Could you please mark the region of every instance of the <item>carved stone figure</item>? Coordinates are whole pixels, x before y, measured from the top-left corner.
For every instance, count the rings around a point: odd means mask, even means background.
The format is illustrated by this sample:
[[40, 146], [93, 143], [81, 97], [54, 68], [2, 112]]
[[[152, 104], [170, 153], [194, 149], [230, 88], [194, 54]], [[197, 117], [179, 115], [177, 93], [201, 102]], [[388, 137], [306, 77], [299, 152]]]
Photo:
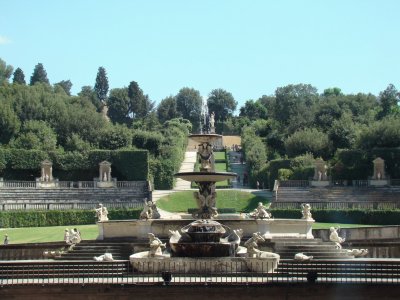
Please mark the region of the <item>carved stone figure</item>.
[[257, 233], [253, 233], [252, 237], [245, 242], [244, 245], [247, 249], [248, 256], [251, 257], [258, 257], [262, 251], [261, 252], [258, 248], [258, 242], [262, 242], [266, 240], [261, 236], [260, 232], [255, 232]]
[[374, 160], [373, 159], [374, 169], [373, 179], [376, 180], [381, 180], [386, 179], [385, 170], [385, 161], [381, 158], [379, 157]]
[[297, 253], [296, 255], [295, 253], [294, 259], [298, 261], [307, 261], [313, 259], [313, 256], [308, 256], [302, 253]]
[[112, 181], [111, 174], [111, 163], [107, 161], [101, 161], [103, 162], [99, 163], [99, 180], [102, 181], [106, 182], [108, 181]]
[[114, 261], [113, 257], [111, 253], [106, 253], [102, 255], [97, 257], [95, 255], [94, 260], [97, 261]]
[[98, 208], [95, 209], [98, 222], [108, 221], [108, 211], [106, 207], [105, 207], [100, 203]]
[[263, 202], [259, 202], [257, 208], [249, 215], [252, 217], [256, 219], [269, 219], [273, 216], [267, 210], [268, 208], [261, 203]]
[[367, 255], [368, 253], [368, 249], [344, 249], [351, 255], [352, 255], [357, 258], [357, 257], [361, 257]]
[[200, 171], [208, 171], [206, 172], [212, 171], [212, 165], [211, 158], [213, 153], [211, 145], [207, 143], [203, 143], [199, 145], [198, 150], [198, 154], [201, 166], [200, 167]]
[[315, 161], [314, 172], [314, 177], [313, 179], [317, 181], [324, 181], [328, 180], [327, 171], [327, 167], [325, 161], [320, 158]]
[[334, 228], [336, 227], [330, 227], [330, 234], [329, 238], [332, 242], [336, 243], [336, 247], [339, 249], [343, 249], [342, 248], [341, 244], [345, 241], [345, 238], [343, 238], [339, 237], [338, 231], [340, 230], [340, 227]]
[[193, 217], [197, 219], [209, 219], [214, 218], [218, 216], [218, 212], [216, 206], [216, 197], [217, 193], [215, 191], [215, 186], [216, 185], [202, 182], [199, 182], [199, 192], [194, 192], [194, 197], [196, 200], [199, 210], [193, 214]]
[[158, 219], [160, 218], [160, 214], [154, 202], [145, 198], [144, 201], [144, 207], [141, 213], [140, 214], [140, 219], [144, 220], [151, 219]]
[[149, 243], [150, 249], [148, 255], [148, 257], [151, 257], [162, 256], [162, 250], [166, 248], [166, 244], [161, 242], [161, 240], [156, 237], [153, 233], [150, 233], [148, 234], [149, 238]]
[[48, 160], [44, 160], [41, 164], [41, 174], [40, 181], [47, 182], [53, 181], [52, 168], [52, 162]]
[[310, 220], [314, 219], [312, 218], [311, 209], [311, 205], [309, 204], [303, 204], [301, 205], [302, 209], [302, 219]]

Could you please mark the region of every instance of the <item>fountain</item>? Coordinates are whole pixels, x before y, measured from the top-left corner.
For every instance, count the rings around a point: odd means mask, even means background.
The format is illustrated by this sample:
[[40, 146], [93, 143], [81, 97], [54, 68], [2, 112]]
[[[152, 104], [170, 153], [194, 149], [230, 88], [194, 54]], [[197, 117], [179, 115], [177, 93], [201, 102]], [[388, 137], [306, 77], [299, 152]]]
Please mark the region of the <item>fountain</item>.
[[[184, 172], [175, 174], [174, 176], [197, 184], [199, 190], [193, 193], [199, 209], [191, 216], [197, 220], [177, 230], [169, 230], [169, 239], [170, 253], [162, 254], [156, 256], [150, 255], [151, 251], [147, 251], [136, 253], [130, 256], [130, 260], [134, 268], [143, 272], [154, 272], [154, 265], [149, 269], [150, 260], [157, 260], [157, 271], [176, 271], [177, 266], [191, 272], [205, 271], [210, 272], [218, 272], [222, 270], [241, 271], [248, 270], [269, 272], [276, 268], [279, 260], [279, 255], [272, 253], [258, 250], [257, 242], [265, 240], [258, 231], [248, 240], [243, 247], [239, 245], [244, 230], [240, 229], [233, 230], [228, 226], [222, 224], [215, 220], [218, 216], [216, 186], [216, 182], [233, 179], [238, 174], [230, 172], [216, 172], [214, 165], [213, 142], [223, 137], [214, 133], [214, 122], [212, 117], [211, 128], [209, 123], [210, 117], [203, 117], [202, 133], [188, 136], [198, 143], [197, 157], [200, 164], [199, 172]], [[150, 241], [150, 247], [154, 241]], [[205, 105], [204, 111], [208, 110]]]

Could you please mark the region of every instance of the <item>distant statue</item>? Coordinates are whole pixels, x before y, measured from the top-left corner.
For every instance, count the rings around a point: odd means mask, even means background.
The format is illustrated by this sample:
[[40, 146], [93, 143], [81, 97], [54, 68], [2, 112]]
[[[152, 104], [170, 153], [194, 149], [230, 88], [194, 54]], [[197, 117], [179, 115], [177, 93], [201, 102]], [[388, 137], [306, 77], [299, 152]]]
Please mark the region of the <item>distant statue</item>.
[[298, 261], [307, 261], [313, 259], [313, 256], [308, 256], [302, 253], [297, 253], [296, 255], [295, 253], [294, 259]]
[[152, 233], [150, 233], [148, 234], [149, 238], [149, 242], [150, 248], [148, 255], [148, 257], [151, 257], [162, 256], [162, 250], [166, 248], [166, 244], [164, 243], [159, 239]]
[[249, 215], [252, 217], [256, 219], [269, 219], [273, 216], [267, 210], [268, 208], [261, 203], [263, 202], [259, 202], [257, 208]]
[[215, 114], [213, 111], [210, 115], [210, 119], [209, 120], [211, 129], [214, 128], [215, 122]]
[[341, 244], [345, 241], [345, 238], [343, 238], [339, 237], [338, 232], [339, 230], [340, 232], [340, 227], [334, 228], [336, 227], [330, 227], [330, 234], [329, 239], [337, 245], [335, 246], [339, 249], [343, 249], [342, 248]]
[[96, 209], [95, 209], [98, 222], [108, 221], [108, 211], [106, 207], [105, 207], [100, 203], [98, 208]]
[[65, 228], [64, 235], [64, 241], [67, 242], [65, 243], [69, 245], [71, 244], [70, 239], [70, 232], [68, 228], [66, 230]]
[[302, 211], [302, 219], [310, 220], [314, 219], [312, 218], [311, 209], [311, 205], [309, 204], [303, 204], [301, 205]]
[[71, 229], [69, 232], [69, 244], [76, 244], [81, 242], [81, 238], [80, 233], [77, 229]]
[[9, 243], [9, 239], [8, 234], [5, 234], [3, 243], [4, 245], [8, 245]]
[[352, 255], [357, 258], [357, 257], [361, 257], [367, 255], [369, 251], [367, 250], [369, 249], [345, 249], [348, 254]]
[[373, 179], [378, 180], [386, 179], [385, 170], [385, 161], [381, 158], [379, 157], [374, 160], [373, 159], [374, 169]]
[[113, 257], [111, 253], [105, 253], [105, 254], [98, 256], [99, 257], [94, 256], [94, 260], [97, 261], [101, 261], [99, 262], [106, 261], [114, 261]]
[[328, 180], [327, 171], [327, 166], [324, 160], [320, 158], [315, 161], [314, 170], [314, 176], [313, 180], [320, 181], [326, 181]]
[[201, 171], [211, 171], [212, 167], [211, 158], [213, 152], [212, 149], [211, 145], [207, 143], [202, 143], [204, 144], [200, 144], [198, 149], [198, 153], [200, 160], [201, 167], [200, 168]]

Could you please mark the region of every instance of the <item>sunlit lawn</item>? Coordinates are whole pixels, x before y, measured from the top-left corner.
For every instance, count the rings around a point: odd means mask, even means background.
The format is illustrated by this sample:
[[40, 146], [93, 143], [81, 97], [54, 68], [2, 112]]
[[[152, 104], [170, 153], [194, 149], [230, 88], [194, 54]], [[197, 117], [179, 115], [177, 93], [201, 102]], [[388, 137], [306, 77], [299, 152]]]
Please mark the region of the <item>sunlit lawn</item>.
[[225, 160], [225, 152], [214, 152], [214, 159], [217, 160]]
[[55, 242], [59, 241], [63, 241], [65, 229], [77, 228], [81, 233], [82, 238], [88, 240], [92, 240], [97, 238], [98, 234], [98, 229], [97, 225], [93, 224], [94, 225], [78, 225], [64, 226], [42, 227], [11, 228], [0, 228], [0, 235], [8, 234], [10, 240], [10, 244], [25, 243]]

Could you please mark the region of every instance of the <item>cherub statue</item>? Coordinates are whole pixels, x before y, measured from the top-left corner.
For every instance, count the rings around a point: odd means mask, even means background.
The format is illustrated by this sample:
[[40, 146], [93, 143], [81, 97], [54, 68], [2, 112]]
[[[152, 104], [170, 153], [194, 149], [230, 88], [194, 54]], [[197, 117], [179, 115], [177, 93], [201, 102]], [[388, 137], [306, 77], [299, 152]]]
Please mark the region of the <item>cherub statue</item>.
[[311, 220], [312, 218], [311, 209], [311, 205], [309, 204], [303, 204], [301, 205], [302, 211], [302, 219]]
[[340, 227], [334, 228], [336, 227], [330, 227], [330, 234], [329, 238], [332, 242], [336, 243], [336, 246], [338, 249], [342, 249], [341, 242], [342, 244], [345, 240], [345, 238], [343, 238], [339, 237], [338, 232], [339, 230], [340, 232]]
[[153, 233], [149, 233], [148, 235], [149, 237], [149, 241], [150, 249], [148, 255], [148, 257], [162, 256], [162, 249], [164, 249], [166, 248], [166, 244], [161, 242], [161, 240], [156, 237]]
[[148, 201], [146, 197], [144, 200], [144, 207], [141, 213], [140, 214], [140, 219], [144, 220], [151, 219], [153, 214], [152, 205], [152, 201], [150, 200]]
[[96, 209], [95, 209], [98, 222], [108, 221], [108, 212], [107, 208], [103, 206], [104, 205], [100, 203], [98, 208]]
[[261, 252], [258, 248], [258, 242], [262, 241], [262, 242], [266, 240], [261, 236], [260, 232], [255, 232], [257, 233], [253, 233], [251, 238], [244, 243], [244, 247], [248, 248], [247, 249], [247, 252], [249, 257], [259, 257]]
[[257, 208], [249, 215], [252, 217], [256, 219], [269, 219], [273, 216], [267, 211], [268, 208], [261, 203], [263, 202], [259, 202]]

